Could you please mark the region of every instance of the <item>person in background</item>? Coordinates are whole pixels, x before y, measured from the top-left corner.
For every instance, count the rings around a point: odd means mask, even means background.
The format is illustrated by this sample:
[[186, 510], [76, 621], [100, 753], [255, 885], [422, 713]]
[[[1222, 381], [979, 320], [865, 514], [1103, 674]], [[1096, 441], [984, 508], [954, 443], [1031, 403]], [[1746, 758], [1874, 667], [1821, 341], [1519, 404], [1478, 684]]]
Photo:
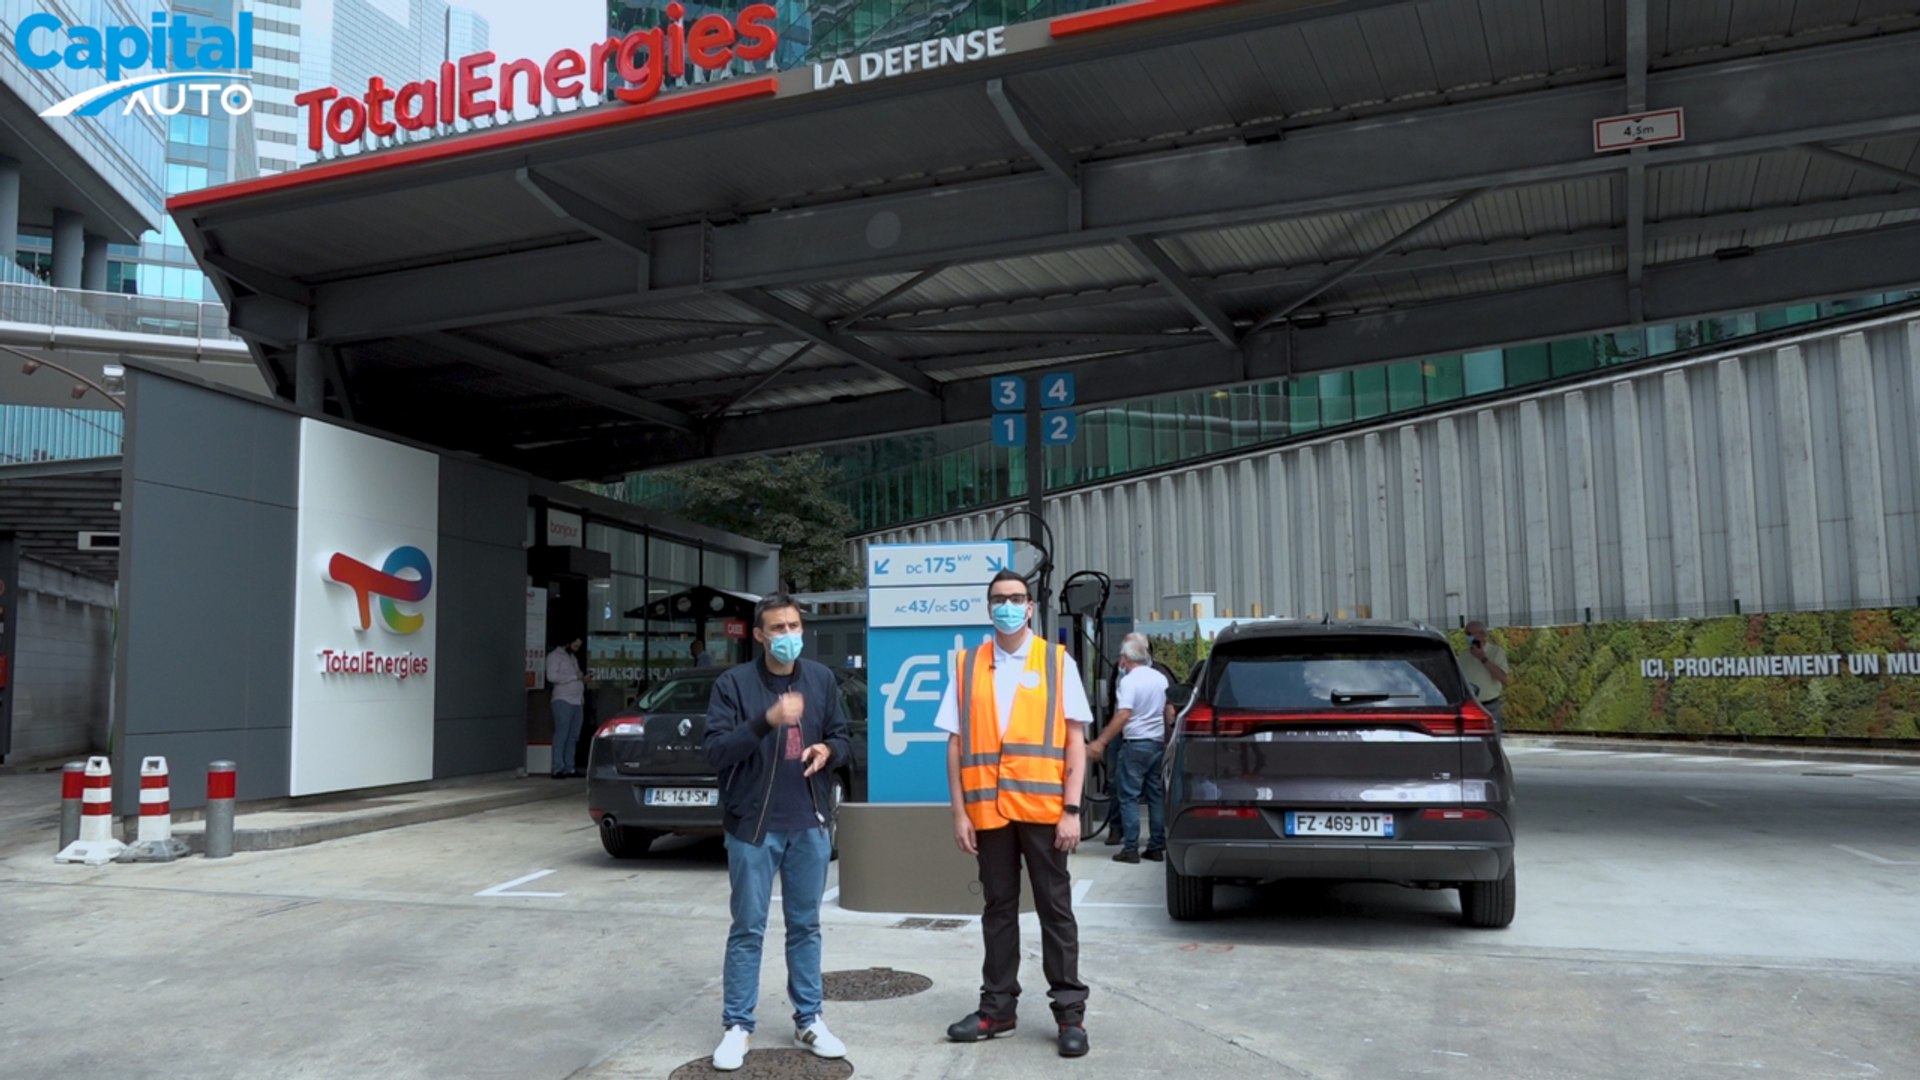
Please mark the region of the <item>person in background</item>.
[[[1105, 846], [1120, 846], [1123, 842], [1120, 802], [1117, 797], [1109, 799], [1104, 842]], [[1137, 643], [1151, 658], [1151, 642], [1147, 635], [1136, 631], [1126, 635], [1122, 642], [1123, 651], [1128, 643]], [[1170, 738], [1178, 710], [1169, 700], [1164, 709], [1163, 737]], [[1178, 681], [1173, 671], [1159, 660], [1150, 660], [1152, 669], [1166, 679], [1169, 686], [1176, 685]], [[1117, 794], [1117, 785], [1110, 776], [1109, 790]]]
[[551, 695], [551, 711], [553, 722], [551, 775], [555, 779], [582, 775], [576, 764], [576, 749], [584, 718], [585, 678], [579, 655], [584, 643], [580, 638], [574, 638], [567, 642], [556, 644], [546, 658], [546, 677]]
[[[1165, 861], [1164, 782], [1160, 769], [1164, 758], [1168, 679], [1152, 666], [1149, 648], [1143, 641], [1130, 638], [1123, 643], [1120, 666], [1124, 674], [1119, 684], [1116, 713], [1098, 738], [1087, 747], [1090, 760], [1103, 760], [1108, 746], [1118, 738], [1122, 743], [1111, 764], [1123, 835], [1122, 849], [1113, 856], [1115, 862]], [[1152, 831], [1144, 853], [1139, 846], [1139, 805], [1144, 795]]]
[[800, 655], [804, 645], [801, 613], [791, 597], [777, 592], [758, 601], [753, 633], [763, 652], [760, 661], [733, 666], [714, 681], [702, 747], [710, 765], [719, 774], [731, 895], [731, 922], [723, 968], [723, 1038], [711, 1057], [716, 1071], [741, 1069], [755, 1025], [763, 941], [776, 877], [783, 902], [788, 997], [794, 1009], [795, 1044], [822, 1058], [843, 1058], [848, 1050], [822, 1020], [823, 985], [820, 916], [832, 846], [826, 823], [834, 810], [826, 783], [832, 769], [850, 759], [849, 727], [833, 671]]
[[1073, 911], [1068, 857], [1081, 840], [1080, 799], [1086, 774], [1085, 730], [1092, 716], [1084, 688], [1065, 647], [1045, 641], [1028, 628], [1034, 609], [1029, 585], [1018, 573], [1003, 571], [989, 584], [989, 607], [996, 633], [992, 640], [953, 655], [954, 672], [943, 695], [934, 726], [948, 733], [948, 775], [956, 845], [977, 860], [983, 895], [984, 964], [978, 1009], [946, 1029], [950, 1041], [974, 1043], [1014, 1031], [1019, 993], [1021, 868], [1024, 863], [1041, 929], [1043, 964], [1062, 1057], [1080, 1057], [1090, 1050], [1084, 1023], [1088, 990], [1078, 971], [1078, 930]]
[[718, 660], [708, 651], [705, 640], [696, 638], [690, 645], [691, 654], [695, 668], [707, 668], [716, 666]]
[[1476, 620], [1467, 624], [1468, 649], [1460, 656], [1463, 673], [1479, 702], [1493, 717], [1496, 732], [1504, 732], [1503, 698], [1505, 689], [1512, 681], [1505, 648], [1490, 640], [1483, 622]]

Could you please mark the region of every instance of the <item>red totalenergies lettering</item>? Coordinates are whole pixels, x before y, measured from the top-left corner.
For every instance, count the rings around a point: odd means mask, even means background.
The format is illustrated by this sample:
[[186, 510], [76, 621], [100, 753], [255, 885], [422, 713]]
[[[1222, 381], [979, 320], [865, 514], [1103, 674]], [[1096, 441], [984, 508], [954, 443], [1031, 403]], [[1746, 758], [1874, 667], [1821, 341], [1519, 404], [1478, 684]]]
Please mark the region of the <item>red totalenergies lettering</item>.
[[635, 104], [654, 99], [667, 78], [684, 78], [690, 66], [714, 72], [739, 61], [761, 61], [771, 57], [778, 43], [777, 8], [763, 2], [747, 6], [736, 15], [707, 14], [685, 25], [685, 6], [677, 2], [666, 5], [667, 26], [640, 30], [594, 43], [588, 50], [562, 49], [541, 65], [526, 59], [504, 62], [494, 77], [483, 70], [498, 59], [492, 51], [442, 63], [438, 78], [391, 87], [379, 75], [369, 79], [364, 96], [343, 95], [337, 86], [307, 91], [294, 98], [305, 111], [309, 149], [320, 151], [324, 140], [351, 145], [369, 134], [386, 138], [401, 130], [412, 132], [514, 110], [521, 102], [538, 107], [548, 95], [556, 100], [582, 97], [587, 90], [606, 96], [610, 64], [626, 84], [610, 90], [620, 101]]
[[362, 675], [383, 676], [403, 680], [413, 676], [424, 676], [430, 672], [429, 658], [407, 654], [383, 654], [365, 650], [347, 650], [321, 649], [319, 655], [322, 674], [334, 675]]

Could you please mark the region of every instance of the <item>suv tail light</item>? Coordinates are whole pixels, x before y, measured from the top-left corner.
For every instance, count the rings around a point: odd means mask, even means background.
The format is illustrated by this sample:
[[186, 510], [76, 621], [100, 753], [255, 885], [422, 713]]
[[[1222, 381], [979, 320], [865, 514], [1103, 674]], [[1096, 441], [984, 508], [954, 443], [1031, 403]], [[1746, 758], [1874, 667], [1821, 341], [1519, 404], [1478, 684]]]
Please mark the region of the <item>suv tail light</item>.
[[1456, 710], [1420, 710], [1369, 711], [1358, 709], [1264, 713], [1248, 712], [1222, 716], [1210, 704], [1195, 703], [1185, 716], [1185, 732], [1190, 735], [1217, 737], [1235, 737], [1249, 734], [1256, 726], [1319, 724], [1362, 724], [1376, 726], [1416, 726], [1427, 734], [1436, 736], [1469, 735], [1491, 735], [1495, 733], [1491, 715], [1478, 702], [1468, 701]]
[[1490, 820], [1492, 816], [1490, 811], [1482, 809], [1425, 809], [1422, 814], [1423, 820], [1436, 821], [1479, 821]]
[[632, 716], [634, 717], [619, 717], [606, 721], [595, 732], [595, 738], [624, 737], [639, 736], [644, 734], [644, 717]]

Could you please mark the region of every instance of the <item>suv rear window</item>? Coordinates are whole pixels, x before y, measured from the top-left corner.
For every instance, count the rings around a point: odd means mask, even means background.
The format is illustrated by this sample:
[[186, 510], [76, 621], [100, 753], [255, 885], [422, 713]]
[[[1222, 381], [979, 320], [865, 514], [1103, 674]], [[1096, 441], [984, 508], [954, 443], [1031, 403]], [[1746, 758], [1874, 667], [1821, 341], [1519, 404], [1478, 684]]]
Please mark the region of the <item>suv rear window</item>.
[[1217, 709], [1308, 710], [1355, 707], [1378, 708], [1450, 707], [1465, 700], [1465, 688], [1452, 654], [1443, 647], [1425, 642], [1384, 639], [1343, 638], [1294, 641], [1252, 641], [1234, 644], [1211, 659], [1211, 703]]

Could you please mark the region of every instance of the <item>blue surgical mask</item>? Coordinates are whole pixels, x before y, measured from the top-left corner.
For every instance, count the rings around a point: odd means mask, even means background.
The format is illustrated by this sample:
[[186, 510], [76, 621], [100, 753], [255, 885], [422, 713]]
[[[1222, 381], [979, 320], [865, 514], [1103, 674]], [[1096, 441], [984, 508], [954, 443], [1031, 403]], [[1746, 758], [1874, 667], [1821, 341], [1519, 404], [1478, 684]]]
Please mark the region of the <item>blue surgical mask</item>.
[[996, 628], [1003, 634], [1014, 634], [1026, 626], [1028, 619], [1026, 604], [1009, 604], [994, 605], [991, 613]]
[[803, 632], [795, 632], [771, 636], [769, 644], [769, 652], [780, 664], [791, 664], [800, 657], [803, 647]]

